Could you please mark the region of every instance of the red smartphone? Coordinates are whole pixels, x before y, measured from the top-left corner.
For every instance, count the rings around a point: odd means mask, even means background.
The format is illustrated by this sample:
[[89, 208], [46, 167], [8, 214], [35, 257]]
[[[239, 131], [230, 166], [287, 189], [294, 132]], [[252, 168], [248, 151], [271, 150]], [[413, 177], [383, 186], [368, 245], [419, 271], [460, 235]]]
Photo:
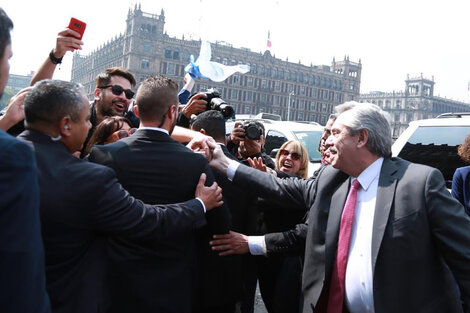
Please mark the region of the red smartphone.
[[80, 34], [80, 38], [79, 36], [78, 39], [82, 39], [84, 32], [86, 28], [86, 23], [83, 22], [75, 18], [71, 18], [68, 28], [77, 32]]

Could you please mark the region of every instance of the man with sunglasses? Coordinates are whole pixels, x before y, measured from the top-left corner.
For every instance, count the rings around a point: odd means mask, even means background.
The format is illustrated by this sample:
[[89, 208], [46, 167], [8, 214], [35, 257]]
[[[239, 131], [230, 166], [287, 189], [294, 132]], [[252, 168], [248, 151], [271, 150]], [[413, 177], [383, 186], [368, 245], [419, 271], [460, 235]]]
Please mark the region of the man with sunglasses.
[[136, 81], [133, 75], [125, 69], [120, 67], [110, 67], [96, 77], [96, 87], [94, 91], [94, 100], [90, 106], [90, 121], [92, 125], [81, 151], [81, 157], [85, 157], [85, 149], [97, 125], [103, 121], [106, 117], [115, 116], [123, 116], [127, 118], [131, 121], [133, 127], [139, 127], [139, 119], [137, 118], [132, 110], [127, 110], [135, 93], [131, 89], [136, 86]]

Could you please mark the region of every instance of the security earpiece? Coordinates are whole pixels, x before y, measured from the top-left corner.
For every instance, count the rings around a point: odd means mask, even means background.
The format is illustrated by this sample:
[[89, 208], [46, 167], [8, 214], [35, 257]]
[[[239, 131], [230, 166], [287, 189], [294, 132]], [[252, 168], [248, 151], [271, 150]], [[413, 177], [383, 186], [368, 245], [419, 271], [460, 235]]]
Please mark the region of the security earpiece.
[[65, 130], [69, 130], [70, 129], [69, 125], [65, 124], [67, 125], [64, 125], [64, 128]]

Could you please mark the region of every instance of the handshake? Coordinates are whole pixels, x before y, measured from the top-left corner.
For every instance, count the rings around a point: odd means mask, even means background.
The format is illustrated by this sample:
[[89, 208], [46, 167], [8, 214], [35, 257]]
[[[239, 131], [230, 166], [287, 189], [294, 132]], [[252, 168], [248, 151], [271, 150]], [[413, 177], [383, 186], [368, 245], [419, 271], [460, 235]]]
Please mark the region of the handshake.
[[212, 137], [201, 134], [197, 134], [187, 145], [187, 147], [196, 153], [203, 154], [207, 159], [211, 168], [216, 169], [220, 171], [225, 174], [229, 165], [230, 160], [224, 153], [220, 145], [216, 143]]

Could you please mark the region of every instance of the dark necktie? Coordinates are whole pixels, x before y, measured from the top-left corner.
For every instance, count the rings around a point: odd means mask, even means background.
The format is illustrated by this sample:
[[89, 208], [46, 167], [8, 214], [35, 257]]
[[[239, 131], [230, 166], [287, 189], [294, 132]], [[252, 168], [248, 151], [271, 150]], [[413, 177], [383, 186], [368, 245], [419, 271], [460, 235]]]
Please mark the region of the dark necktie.
[[336, 258], [331, 279], [328, 302], [327, 313], [342, 313], [343, 311], [345, 288], [345, 278], [349, 249], [351, 233], [355, 212], [357, 197], [357, 192], [360, 187], [359, 181], [356, 178], [353, 182], [349, 192], [341, 218], [339, 235]]

